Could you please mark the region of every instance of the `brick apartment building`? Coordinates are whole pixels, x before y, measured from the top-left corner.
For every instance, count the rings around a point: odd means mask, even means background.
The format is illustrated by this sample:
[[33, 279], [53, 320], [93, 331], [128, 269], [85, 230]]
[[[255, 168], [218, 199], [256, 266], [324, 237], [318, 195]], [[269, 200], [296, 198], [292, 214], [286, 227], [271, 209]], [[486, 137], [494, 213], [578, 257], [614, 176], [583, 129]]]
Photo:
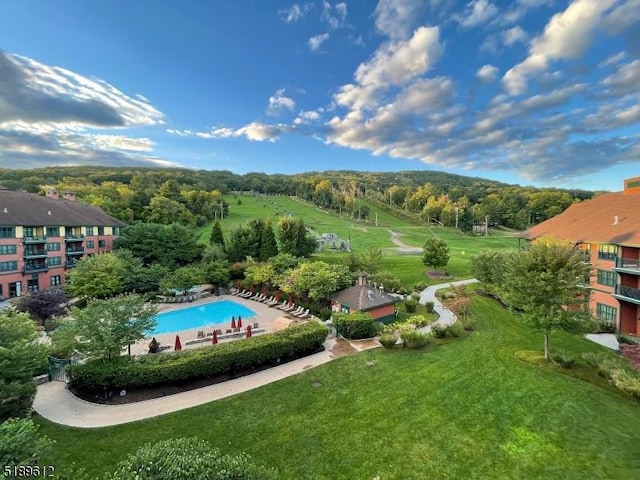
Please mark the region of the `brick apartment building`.
[[602, 321], [615, 326], [617, 331], [640, 336], [640, 177], [624, 180], [624, 188], [622, 192], [606, 193], [584, 202], [572, 205], [561, 214], [531, 228], [520, 234], [520, 238], [531, 240], [544, 236], [552, 236], [559, 239], [569, 241], [585, 251], [593, 267], [593, 272], [590, 281], [589, 306], [594, 315]]
[[8, 298], [20, 296], [26, 292], [63, 285], [65, 278], [65, 274], [82, 257], [110, 251], [114, 240], [119, 234], [119, 229], [126, 224], [107, 214], [99, 208], [76, 201], [74, 193], [66, 192], [61, 196], [56, 190], [48, 189], [46, 197], [31, 193], [19, 192], [0, 189], [0, 298]]

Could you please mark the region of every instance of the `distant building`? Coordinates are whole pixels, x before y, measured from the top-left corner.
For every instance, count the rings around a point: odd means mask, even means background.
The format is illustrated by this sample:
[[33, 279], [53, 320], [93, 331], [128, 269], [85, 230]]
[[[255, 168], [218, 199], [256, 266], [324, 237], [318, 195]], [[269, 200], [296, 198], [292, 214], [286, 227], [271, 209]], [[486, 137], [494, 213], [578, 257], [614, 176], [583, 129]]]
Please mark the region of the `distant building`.
[[624, 333], [640, 335], [640, 177], [625, 180], [623, 192], [606, 193], [584, 202], [572, 205], [562, 213], [521, 233], [520, 238], [531, 240], [549, 235], [572, 243], [585, 252], [594, 268], [589, 284], [590, 289], [589, 306], [595, 317]]
[[0, 298], [8, 298], [20, 296], [26, 291], [32, 291], [63, 285], [65, 274], [82, 257], [110, 251], [114, 240], [119, 234], [120, 228], [126, 224], [112, 217], [99, 208], [77, 201], [73, 192], [64, 192], [62, 196], [54, 189], [48, 189], [45, 196], [29, 193], [0, 189]]
[[334, 294], [331, 298], [332, 311], [349, 313], [364, 312], [370, 313], [374, 319], [385, 322], [390, 321], [395, 319], [395, 304], [400, 300], [384, 290], [383, 285], [376, 286], [370, 285], [365, 274], [361, 274], [356, 285]]

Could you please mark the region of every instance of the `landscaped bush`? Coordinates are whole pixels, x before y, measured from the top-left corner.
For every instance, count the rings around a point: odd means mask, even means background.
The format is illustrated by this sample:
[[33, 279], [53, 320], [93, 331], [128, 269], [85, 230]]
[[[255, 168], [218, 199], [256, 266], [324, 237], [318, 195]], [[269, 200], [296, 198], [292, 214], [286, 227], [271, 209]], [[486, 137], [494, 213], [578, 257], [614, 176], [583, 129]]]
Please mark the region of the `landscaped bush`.
[[447, 333], [447, 328], [443, 326], [439, 325], [433, 325], [431, 329], [431, 332], [434, 338], [436, 338], [440, 339], [445, 337]]
[[466, 331], [473, 331], [475, 327], [475, 321], [472, 317], [468, 316], [461, 320], [463, 326]]
[[624, 344], [636, 345], [640, 344], [640, 339], [623, 334], [620, 334], [616, 336], [619, 343]]
[[339, 334], [348, 339], [360, 339], [373, 337], [377, 332], [378, 328], [372, 316], [368, 313], [361, 313], [363, 312], [350, 314], [346, 313], [334, 313], [333, 316], [334, 323]]
[[421, 282], [416, 282], [414, 285], [414, 289], [417, 291], [421, 291], [427, 288], [428, 286], [426, 282], [420, 281]]
[[115, 390], [145, 387], [169, 383], [182, 382], [214, 377], [260, 366], [282, 360], [308, 354], [318, 350], [326, 338], [328, 331], [326, 327], [318, 322], [311, 321], [273, 333], [262, 335], [239, 341], [224, 343], [209, 347], [157, 355], [148, 355], [132, 358], [123, 356], [109, 362], [101, 360], [97, 360], [68, 367], [67, 371], [71, 386], [90, 391], [101, 391], [105, 388]]
[[385, 333], [380, 336], [379, 341], [382, 345], [384, 348], [389, 349], [394, 348], [395, 344], [396, 346], [397, 339], [395, 335], [391, 333]]
[[414, 313], [416, 310], [418, 303], [418, 301], [412, 298], [408, 298], [404, 303], [406, 312], [409, 313]]
[[414, 325], [417, 328], [421, 328], [426, 326], [429, 325], [430, 321], [423, 315], [413, 315], [405, 320], [407, 321], [403, 322], [405, 323]]
[[640, 399], [640, 376], [635, 372], [623, 369], [616, 369], [611, 372], [609, 381], [617, 388], [631, 395], [636, 398]]
[[446, 327], [446, 333], [448, 333], [453, 337], [460, 337], [465, 334], [464, 333], [465, 330], [463, 325], [461, 321], [457, 321], [452, 324]]
[[427, 301], [425, 304], [426, 312], [429, 313], [433, 313], [434, 311], [434, 302], [430, 301]]
[[423, 333], [416, 330], [407, 330], [402, 332], [402, 336], [403, 344], [406, 348], [413, 349], [420, 349], [426, 347], [430, 343], [431, 335], [427, 333]]
[[606, 379], [610, 379], [613, 372], [618, 369], [624, 368], [626, 365], [618, 359], [612, 357], [603, 352], [595, 353], [597, 352], [589, 352], [582, 355], [588, 365], [596, 369], [599, 375]]
[[574, 365], [576, 360], [574, 356], [570, 352], [563, 350], [556, 350], [550, 352], [550, 357], [554, 364], [563, 368], [567, 369], [571, 369]]

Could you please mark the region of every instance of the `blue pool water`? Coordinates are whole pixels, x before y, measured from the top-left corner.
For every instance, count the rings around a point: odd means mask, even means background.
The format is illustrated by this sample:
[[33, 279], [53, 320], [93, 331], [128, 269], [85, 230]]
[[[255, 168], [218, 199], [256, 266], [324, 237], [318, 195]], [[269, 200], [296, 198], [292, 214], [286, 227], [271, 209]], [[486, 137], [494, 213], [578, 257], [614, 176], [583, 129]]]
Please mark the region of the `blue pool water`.
[[151, 334], [161, 334], [208, 326], [219, 328], [223, 327], [230, 328], [232, 315], [237, 319], [239, 315], [244, 319], [249, 319], [256, 316], [256, 312], [244, 306], [229, 300], [220, 301], [159, 314], [157, 316], [157, 326]]

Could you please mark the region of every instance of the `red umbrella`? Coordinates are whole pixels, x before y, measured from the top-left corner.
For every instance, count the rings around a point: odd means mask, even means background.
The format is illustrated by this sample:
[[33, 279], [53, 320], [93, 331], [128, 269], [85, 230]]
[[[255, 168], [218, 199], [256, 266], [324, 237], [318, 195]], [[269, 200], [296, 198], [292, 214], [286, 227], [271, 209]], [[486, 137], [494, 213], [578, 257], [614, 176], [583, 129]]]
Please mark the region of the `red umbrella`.
[[279, 292], [276, 292], [275, 296], [275, 300], [276, 302], [279, 301]]
[[248, 338], [252, 337], [252, 334], [251, 325], [248, 325], [246, 329], [246, 338]]
[[288, 305], [289, 307], [293, 306], [293, 300], [291, 296], [289, 296], [288, 301]]
[[181, 350], [182, 348], [182, 347], [179, 335], [176, 335], [175, 342], [174, 350]]
[[262, 294], [266, 296], [268, 295], [268, 290], [266, 286], [264, 286], [262, 290]]
[[236, 326], [235, 316], [232, 316], [231, 327], [233, 330], [234, 328], [235, 330]]
[[242, 319], [240, 315], [239, 315], [237, 324], [237, 328], [242, 328]]
[[213, 331], [212, 340], [212, 344], [216, 344], [218, 343], [217, 332], [216, 330]]

